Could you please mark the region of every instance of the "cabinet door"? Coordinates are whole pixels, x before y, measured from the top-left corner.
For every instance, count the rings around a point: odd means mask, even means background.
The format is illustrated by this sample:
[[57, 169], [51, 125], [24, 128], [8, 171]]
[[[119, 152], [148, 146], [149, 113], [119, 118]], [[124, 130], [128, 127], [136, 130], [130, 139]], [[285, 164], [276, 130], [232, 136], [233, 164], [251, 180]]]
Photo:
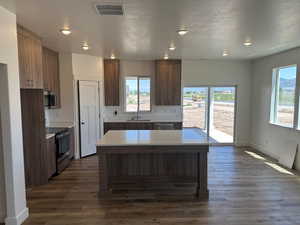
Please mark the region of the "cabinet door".
[[21, 88], [30, 89], [43, 89], [42, 66], [42, 55], [41, 40], [29, 31], [26, 30], [18, 25], [18, 43], [19, 63], [20, 85]]
[[51, 108], [60, 108], [61, 106], [60, 93], [60, 88], [59, 67], [59, 54], [56, 52], [47, 48], [43, 47], [43, 71], [44, 89], [52, 92], [56, 95], [57, 99], [57, 105]]
[[18, 44], [19, 64], [20, 84], [20, 88], [32, 88], [33, 84], [33, 80], [32, 73], [31, 74], [32, 68], [31, 61], [32, 61], [30, 52], [31, 46], [31, 42], [30, 38], [27, 37], [22, 34], [21, 31], [18, 31]]
[[47, 148], [46, 146], [47, 152], [47, 158], [45, 162], [46, 164], [47, 162], [47, 177], [48, 179], [52, 177], [56, 172], [56, 150], [55, 137], [51, 137], [53, 138], [47, 139]]
[[127, 128], [126, 124], [128, 123], [124, 123], [110, 122], [105, 122], [104, 125], [104, 133], [105, 135], [108, 131], [113, 130], [126, 130]]
[[119, 81], [120, 65], [119, 60], [104, 59], [104, 79], [105, 99], [105, 105], [108, 106], [119, 106]]
[[168, 90], [167, 84], [168, 72], [168, 65], [167, 61], [156, 61], [155, 83], [155, 104], [158, 105], [165, 105], [167, 100]]
[[181, 103], [181, 61], [179, 60], [157, 60], [156, 63], [155, 86], [155, 101], [156, 105], [180, 105]]
[[140, 122], [127, 122], [129, 123], [125, 123], [126, 129], [127, 130], [151, 130], [153, 129], [153, 125], [152, 123]]
[[49, 59], [48, 54], [48, 49], [44, 47], [43, 46], [42, 52], [43, 58], [42, 56], [43, 72], [44, 89], [46, 91], [51, 91], [52, 87], [52, 83], [51, 76], [49, 72], [50, 63], [48, 59]]
[[22, 119], [23, 141], [24, 154], [25, 170], [26, 184], [28, 187], [33, 186], [45, 184], [48, 180], [47, 175], [47, 170], [46, 163], [47, 159], [45, 137], [45, 119], [43, 102], [44, 98], [43, 94], [43, 90], [39, 89], [21, 89], [21, 101]]
[[181, 105], [181, 61], [179, 60], [173, 60], [170, 62], [169, 69], [169, 81], [168, 83], [172, 86], [169, 88], [170, 104], [171, 105]]
[[33, 65], [33, 69], [32, 74], [34, 86], [32, 87], [38, 89], [43, 89], [43, 85], [42, 62], [42, 50], [41, 41], [33, 38], [32, 43], [33, 48], [32, 46], [33, 51], [32, 52], [32, 56], [33, 60], [32, 61]]

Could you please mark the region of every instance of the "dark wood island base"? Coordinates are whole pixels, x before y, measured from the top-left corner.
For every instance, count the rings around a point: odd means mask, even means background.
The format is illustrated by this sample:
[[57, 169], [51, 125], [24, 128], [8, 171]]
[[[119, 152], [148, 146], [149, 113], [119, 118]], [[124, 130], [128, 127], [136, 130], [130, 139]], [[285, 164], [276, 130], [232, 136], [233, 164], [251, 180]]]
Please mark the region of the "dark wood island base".
[[182, 196], [191, 195], [196, 196], [197, 199], [206, 200], [209, 198], [209, 192], [207, 188], [207, 156], [209, 149], [209, 145], [200, 144], [202, 145], [139, 145], [117, 146], [98, 146], [97, 151], [99, 159], [99, 171], [100, 175], [99, 186], [99, 196], [102, 198], [112, 196], [116, 193], [123, 193], [140, 192], [143, 196], [147, 191], [160, 193], [161, 196]]

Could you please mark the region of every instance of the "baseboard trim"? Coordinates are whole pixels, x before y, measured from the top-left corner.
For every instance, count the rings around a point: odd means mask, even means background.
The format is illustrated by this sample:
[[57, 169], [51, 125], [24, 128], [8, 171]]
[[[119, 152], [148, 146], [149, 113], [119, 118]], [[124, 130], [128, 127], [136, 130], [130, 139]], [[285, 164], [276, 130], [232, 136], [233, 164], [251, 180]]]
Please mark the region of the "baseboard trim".
[[251, 143], [250, 146], [254, 149], [272, 158], [276, 160], [278, 160], [279, 157], [275, 154], [262, 147], [263, 146], [253, 143]]
[[246, 147], [244, 148], [250, 147], [249, 143], [235, 143], [236, 148], [237, 147], [241, 147], [239, 148], [244, 147]]
[[28, 207], [24, 208], [22, 212], [18, 215], [15, 217], [7, 217], [5, 220], [5, 225], [20, 225], [28, 218], [29, 214], [28, 208], [26, 208]]

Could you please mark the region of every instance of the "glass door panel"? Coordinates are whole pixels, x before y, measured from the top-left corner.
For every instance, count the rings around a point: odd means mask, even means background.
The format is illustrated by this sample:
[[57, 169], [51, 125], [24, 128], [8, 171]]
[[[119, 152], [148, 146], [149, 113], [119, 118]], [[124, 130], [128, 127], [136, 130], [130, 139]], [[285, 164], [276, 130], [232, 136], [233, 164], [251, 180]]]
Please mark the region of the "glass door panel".
[[210, 92], [209, 127], [209, 137], [218, 143], [234, 143], [235, 111], [235, 99], [236, 87], [211, 87]]
[[137, 77], [128, 77], [127, 76], [125, 85], [126, 89], [126, 112], [137, 112], [138, 110], [138, 81]]
[[151, 81], [149, 77], [140, 77], [139, 80], [139, 111], [143, 111], [148, 112], [146, 111], [151, 111], [150, 91], [151, 87]]
[[208, 104], [208, 87], [185, 87], [183, 93], [184, 93], [183, 100], [183, 127], [186, 128], [193, 128], [198, 130], [203, 133], [207, 134], [207, 118], [208, 112], [207, 114]]

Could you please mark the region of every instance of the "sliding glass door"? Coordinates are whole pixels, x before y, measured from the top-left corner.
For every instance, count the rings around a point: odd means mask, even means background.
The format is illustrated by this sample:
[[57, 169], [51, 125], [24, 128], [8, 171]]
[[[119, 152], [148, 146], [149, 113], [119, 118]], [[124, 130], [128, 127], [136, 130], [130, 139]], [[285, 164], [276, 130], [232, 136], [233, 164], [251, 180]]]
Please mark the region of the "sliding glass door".
[[234, 143], [234, 135], [235, 113], [235, 87], [210, 87], [210, 103], [209, 136], [218, 143]]
[[184, 114], [183, 121], [183, 126], [189, 128], [197, 128], [206, 133], [207, 131], [207, 119], [208, 97], [208, 88], [206, 87], [196, 87], [194, 88], [184, 88], [183, 109], [183, 116]]
[[184, 87], [183, 106], [183, 127], [187, 129], [194, 129], [206, 136], [209, 137], [212, 142], [217, 143], [234, 143], [235, 129], [235, 113], [236, 91], [236, 87], [223, 87], [208, 86], [204, 87]]

